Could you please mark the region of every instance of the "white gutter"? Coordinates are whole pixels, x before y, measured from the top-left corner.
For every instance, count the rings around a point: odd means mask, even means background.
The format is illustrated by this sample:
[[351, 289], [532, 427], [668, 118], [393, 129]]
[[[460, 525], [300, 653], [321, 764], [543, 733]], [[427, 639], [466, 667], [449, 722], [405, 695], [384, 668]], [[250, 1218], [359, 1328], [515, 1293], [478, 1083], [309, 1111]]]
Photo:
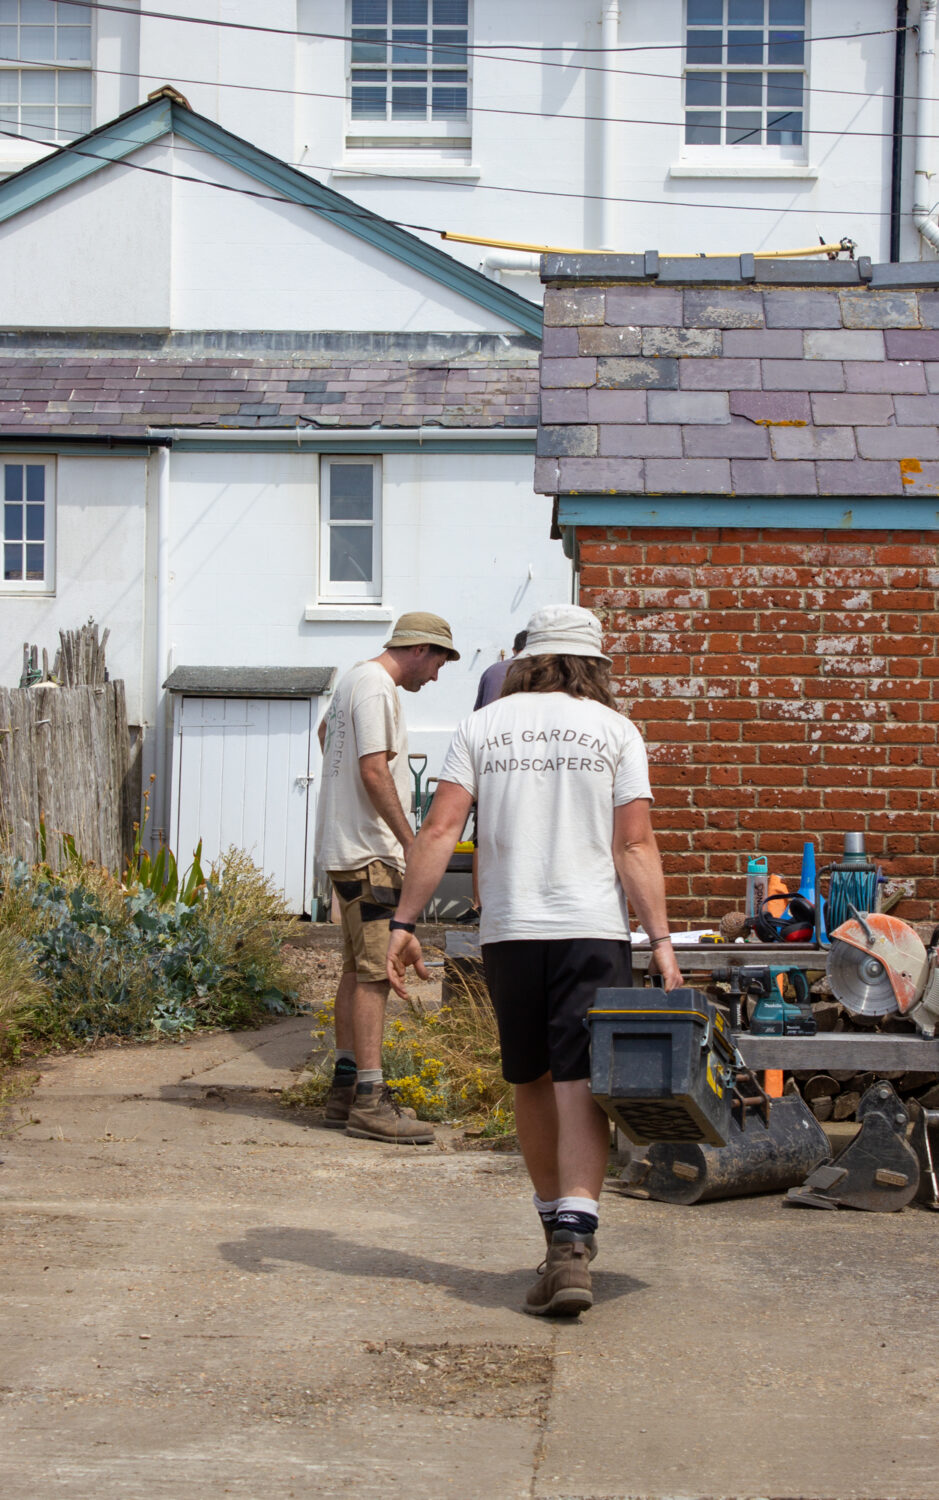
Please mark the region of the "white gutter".
[[157, 570], [156, 593], [156, 646], [155, 775], [156, 805], [153, 809], [152, 838], [161, 832], [165, 841], [169, 843], [167, 825], [170, 809], [169, 788], [167, 784], [167, 696], [162, 686], [169, 672], [170, 632], [169, 609], [169, 530], [170, 508], [170, 448], [162, 447], [156, 453], [157, 475]]
[[520, 439], [535, 440], [537, 427], [499, 428], [480, 427], [458, 428], [427, 426], [388, 429], [380, 428], [297, 428], [293, 426], [280, 428], [244, 429], [208, 429], [189, 427], [162, 429], [148, 427], [148, 437], [174, 441], [197, 439], [205, 442], [246, 443], [295, 441], [302, 448], [304, 441], [352, 442], [366, 440], [392, 445], [406, 441], [464, 441], [468, 439], [510, 441]]
[[618, 112], [616, 93], [617, 78], [616, 71], [617, 56], [614, 50], [618, 46], [620, 14], [619, 0], [604, 0], [601, 18], [601, 40], [603, 68], [601, 74], [600, 123], [600, 204], [599, 245], [602, 250], [614, 249], [614, 199], [618, 187], [614, 154], [614, 120]]
[[919, 22], [917, 61], [917, 108], [913, 203], [912, 215], [915, 226], [921, 235], [930, 245], [939, 251], [939, 224], [934, 217], [936, 205], [933, 200], [934, 171], [930, 166], [934, 117], [934, 102], [933, 98], [937, 0], [921, 0]]
[[515, 274], [540, 273], [540, 256], [537, 254], [507, 251], [493, 251], [485, 256], [480, 266], [484, 273], [503, 271]]

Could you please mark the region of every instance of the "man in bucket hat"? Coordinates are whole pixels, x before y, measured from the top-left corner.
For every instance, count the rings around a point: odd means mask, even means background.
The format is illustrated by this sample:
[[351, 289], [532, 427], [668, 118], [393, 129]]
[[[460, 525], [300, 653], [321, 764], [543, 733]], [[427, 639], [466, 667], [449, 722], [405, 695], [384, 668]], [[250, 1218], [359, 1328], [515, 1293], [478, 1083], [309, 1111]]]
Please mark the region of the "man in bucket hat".
[[397, 689], [413, 692], [434, 681], [445, 662], [459, 659], [448, 623], [438, 615], [416, 612], [400, 616], [380, 656], [356, 665], [340, 679], [318, 732], [324, 760], [317, 814], [316, 851], [318, 867], [328, 872], [340, 909], [343, 938], [343, 971], [335, 1002], [335, 1071], [326, 1106], [325, 1124], [359, 1137], [397, 1144], [428, 1144], [434, 1140], [432, 1127], [402, 1112], [383, 1080], [381, 1050], [388, 985], [385, 970], [389, 923], [397, 904], [406, 860], [415, 837], [405, 810], [410, 801], [407, 732]]
[[479, 802], [481, 923], [480, 938], [488, 986], [498, 1020], [504, 1077], [514, 1084], [518, 1135], [548, 1246], [544, 1267], [526, 1297], [525, 1311], [540, 1315], [575, 1315], [592, 1305], [590, 1262], [595, 1254], [599, 1198], [609, 1151], [609, 1123], [590, 1093], [589, 1043], [584, 1020], [598, 987], [632, 984], [626, 898], [649, 933], [655, 965], [669, 990], [682, 983], [668, 934], [662, 867], [650, 821], [651, 794], [645, 749], [637, 729], [616, 710], [598, 619], [589, 611], [570, 604], [539, 609], [529, 620], [526, 646], [511, 667], [499, 699], [463, 720], [452, 739], [432, 808], [410, 857], [388, 951], [388, 979], [402, 996], [407, 965], [425, 973], [413, 927], [437, 884], [474, 799]]

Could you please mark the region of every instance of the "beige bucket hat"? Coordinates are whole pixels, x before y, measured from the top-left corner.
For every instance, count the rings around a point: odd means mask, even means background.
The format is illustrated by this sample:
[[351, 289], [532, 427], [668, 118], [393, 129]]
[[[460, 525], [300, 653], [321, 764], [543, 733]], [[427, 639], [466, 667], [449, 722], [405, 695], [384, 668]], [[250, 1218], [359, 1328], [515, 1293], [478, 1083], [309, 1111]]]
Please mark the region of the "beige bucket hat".
[[407, 648], [422, 644], [429, 644], [446, 651], [450, 661], [460, 660], [460, 654], [453, 645], [451, 629], [446, 620], [432, 613], [412, 612], [401, 615], [394, 625], [392, 634], [384, 648]]
[[570, 655], [594, 658], [610, 663], [610, 658], [602, 651], [602, 639], [600, 621], [590, 610], [579, 606], [563, 604], [546, 606], [534, 613], [528, 623], [526, 644], [519, 656], [558, 655]]

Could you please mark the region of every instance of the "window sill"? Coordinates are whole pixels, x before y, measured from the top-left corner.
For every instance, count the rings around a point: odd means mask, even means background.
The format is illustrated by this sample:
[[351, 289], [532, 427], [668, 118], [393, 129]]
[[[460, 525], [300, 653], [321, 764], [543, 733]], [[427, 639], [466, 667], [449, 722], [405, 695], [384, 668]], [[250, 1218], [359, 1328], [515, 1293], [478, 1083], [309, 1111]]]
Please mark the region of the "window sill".
[[679, 162], [669, 167], [668, 177], [680, 179], [698, 178], [721, 179], [791, 179], [814, 180], [819, 176], [818, 169], [807, 164], [776, 162], [741, 164], [694, 164]]
[[391, 610], [379, 605], [346, 606], [338, 605], [318, 605], [306, 607], [304, 614], [305, 621], [315, 623], [384, 623], [393, 621], [393, 614]]
[[330, 171], [333, 178], [359, 178], [366, 177], [374, 179], [429, 178], [463, 180], [477, 180], [482, 176], [480, 166], [470, 163], [450, 163], [443, 161], [431, 163], [400, 158], [397, 162], [348, 159]]

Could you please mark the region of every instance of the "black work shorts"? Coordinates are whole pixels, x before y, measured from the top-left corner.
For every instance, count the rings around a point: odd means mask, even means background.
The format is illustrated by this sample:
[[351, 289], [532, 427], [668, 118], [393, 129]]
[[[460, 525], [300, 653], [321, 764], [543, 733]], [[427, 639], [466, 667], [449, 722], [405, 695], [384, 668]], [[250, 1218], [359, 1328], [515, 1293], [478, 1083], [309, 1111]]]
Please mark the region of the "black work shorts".
[[572, 939], [508, 941], [483, 945], [482, 954], [487, 983], [498, 1022], [504, 1079], [515, 1084], [530, 1083], [549, 1071], [555, 1081], [570, 1081], [590, 1077], [589, 1034], [584, 1022], [599, 987], [632, 986], [631, 948], [628, 941], [576, 938]]

